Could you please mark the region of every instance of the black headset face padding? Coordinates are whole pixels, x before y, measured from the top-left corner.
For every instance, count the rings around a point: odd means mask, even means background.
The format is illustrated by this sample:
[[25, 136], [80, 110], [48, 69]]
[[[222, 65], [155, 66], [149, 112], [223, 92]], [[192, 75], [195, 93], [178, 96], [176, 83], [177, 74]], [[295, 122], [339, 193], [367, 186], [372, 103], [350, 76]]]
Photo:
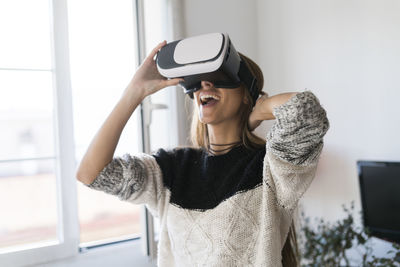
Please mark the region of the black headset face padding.
[[[246, 63], [242, 60], [240, 64], [239, 74], [240, 80], [239, 82], [235, 82], [225, 83], [217, 81], [213, 82], [215, 87], [220, 88], [226, 88], [226, 89], [239, 87], [242, 82], [245, 85], [251, 96], [253, 101], [253, 107], [258, 99], [259, 94], [259, 90], [257, 84], [257, 79], [251, 73]], [[193, 99], [193, 93], [201, 89], [201, 81], [194, 79], [194, 81], [192, 77], [186, 77], [184, 78], [189, 82], [182, 82], [178, 84], [183, 87], [185, 93], [188, 94], [191, 99]], [[191, 78], [192, 78], [192, 82], [190, 82]]]

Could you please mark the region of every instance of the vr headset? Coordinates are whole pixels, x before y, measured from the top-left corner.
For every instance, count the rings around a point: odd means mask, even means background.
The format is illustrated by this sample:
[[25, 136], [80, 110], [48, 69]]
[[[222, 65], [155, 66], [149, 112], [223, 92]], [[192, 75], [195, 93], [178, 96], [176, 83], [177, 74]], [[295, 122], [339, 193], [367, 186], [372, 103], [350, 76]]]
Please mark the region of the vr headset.
[[179, 84], [189, 96], [193, 99], [193, 93], [201, 89], [201, 81], [208, 81], [213, 83], [216, 88], [238, 88], [242, 82], [247, 87], [253, 100], [253, 104], [255, 104], [259, 94], [257, 86], [257, 81], [242, 58], [238, 54], [230, 40], [228, 34], [218, 33], [211, 33], [209, 34], [201, 35], [180, 40], [169, 43], [161, 48], [157, 55], [156, 60], [158, 70], [161, 75], [167, 78], [181, 78], [185, 79]]

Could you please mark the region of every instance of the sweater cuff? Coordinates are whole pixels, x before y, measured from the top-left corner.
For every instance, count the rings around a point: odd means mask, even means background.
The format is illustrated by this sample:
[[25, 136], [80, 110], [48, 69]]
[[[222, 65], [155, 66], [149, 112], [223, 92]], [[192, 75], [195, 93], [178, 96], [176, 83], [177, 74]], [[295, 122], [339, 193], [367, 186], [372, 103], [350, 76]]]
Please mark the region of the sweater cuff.
[[92, 189], [99, 190], [103, 190], [106, 188], [110, 188], [115, 186], [121, 183], [122, 179], [110, 179], [110, 175], [112, 178], [113, 172], [116, 172], [121, 174], [123, 173], [122, 164], [120, 164], [120, 158], [116, 157], [114, 158], [113, 158], [111, 162], [106, 165], [97, 176], [93, 182], [87, 186]]
[[103, 169], [98, 175], [92, 183], [87, 186], [90, 188], [98, 190], [117, 196], [122, 200], [126, 200], [136, 193], [143, 189], [146, 175], [147, 177], [146, 167], [143, 161], [143, 157], [133, 156], [126, 154], [121, 157], [114, 157], [112, 161], [107, 165]]
[[267, 148], [281, 159], [297, 165], [302, 164], [308, 164], [318, 158], [319, 153], [322, 148], [323, 138], [329, 127], [329, 122], [326, 116], [326, 113], [313, 93], [309, 91], [304, 91], [293, 96], [285, 103], [274, 109], [273, 113], [276, 118], [275, 123], [267, 135]]
[[273, 114], [277, 121], [278, 125], [284, 125], [287, 127], [295, 127], [321, 114], [321, 107], [319, 101], [315, 95], [310, 91], [303, 91], [305, 92], [300, 92], [291, 97], [288, 101], [281, 105], [273, 109]]

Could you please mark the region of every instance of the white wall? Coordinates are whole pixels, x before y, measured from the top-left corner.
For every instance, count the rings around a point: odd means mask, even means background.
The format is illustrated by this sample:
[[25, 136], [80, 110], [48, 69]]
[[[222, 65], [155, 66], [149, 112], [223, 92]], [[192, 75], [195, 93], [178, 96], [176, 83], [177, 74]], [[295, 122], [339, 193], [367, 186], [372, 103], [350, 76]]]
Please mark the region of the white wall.
[[272, 94], [284, 91], [301, 90], [306, 87], [316, 94], [327, 111], [331, 127], [325, 138], [325, 146], [315, 180], [303, 199], [303, 205], [307, 215], [323, 217], [333, 221], [342, 215], [341, 203], [349, 204], [354, 199], [356, 206], [356, 210], [360, 210], [360, 201], [356, 163], [358, 159], [400, 161], [400, 142], [398, 138], [400, 131], [400, 108], [398, 100], [400, 96], [400, 2], [395, 0], [374, 1], [370, 0], [305, 0], [301, 1], [291, 0], [258, 0], [259, 59], [266, 78], [266, 90]]
[[186, 37], [205, 33], [218, 32], [224, 32], [228, 33], [237, 51], [242, 52], [252, 58], [256, 58], [258, 53], [257, 42], [257, 26], [256, 1], [230, 0], [220, 0], [216, 1], [212, 0], [204, 0], [200, 1], [196, 0], [183, 0], [184, 8], [185, 24], [184, 29]]
[[[356, 167], [356, 160], [387, 160], [400, 161], [400, 142], [398, 138], [400, 131], [400, 106], [398, 102], [400, 98], [400, 2], [396, 0], [301, 0], [284, 0], [230, 1], [226, 0], [212, 1], [200, 1], [190, 0], [184, 1], [186, 36], [209, 32], [228, 32], [238, 50], [243, 51], [258, 62], [264, 73], [266, 84], [264, 90], [273, 95], [281, 92], [311, 90], [317, 95], [327, 112], [331, 127], [325, 138], [325, 144], [315, 180], [303, 199], [302, 204], [307, 215], [323, 217], [327, 220], [336, 220], [343, 217], [342, 205], [355, 201], [357, 211], [361, 210]], [[377, 255], [381, 254], [389, 248], [386, 243], [377, 241]], [[257, 132], [264, 135], [271, 123], [267, 121]]]

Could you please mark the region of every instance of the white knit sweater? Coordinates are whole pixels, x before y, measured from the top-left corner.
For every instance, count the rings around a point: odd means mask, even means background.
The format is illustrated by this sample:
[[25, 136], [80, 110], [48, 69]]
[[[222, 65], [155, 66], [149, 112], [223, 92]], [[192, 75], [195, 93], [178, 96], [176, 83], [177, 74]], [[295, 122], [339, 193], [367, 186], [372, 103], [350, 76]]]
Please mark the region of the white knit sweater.
[[[319, 156], [323, 146], [323, 137], [330, 126], [325, 111], [313, 93], [306, 91], [297, 94], [284, 104], [274, 109], [276, 120], [266, 137], [266, 147], [256, 155], [263, 155], [258, 166], [256, 162], [252, 168], [259, 168], [259, 175], [247, 169], [242, 172], [240, 183], [246, 184], [249, 179], [256, 181], [250, 185], [241, 185], [232, 191], [232, 186], [218, 185], [216, 191], [205, 202], [212, 198], [211, 204], [203, 208], [201, 199], [204, 195], [208, 195], [207, 186], [197, 191], [202, 185], [191, 188], [190, 184], [197, 183], [203, 176], [189, 177], [190, 171], [183, 171], [171, 166], [161, 164], [161, 159], [155, 155], [138, 154], [133, 156], [127, 154], [122, 157], [116, 157], [102, 171], [89, 187], [116, 195], [121, 199], [137, 204], [144, 203], [153, 215], [159, 219], [160, 227], [158, 250], [158, 266], [162, 267], [213, 266], [217, 267], [236, 266], [260, 266], [277, 267], [281, 266], [281, 253], [292, 220], [293, 212], [300, 198], [309, 186], [314, 177]], [[193, 159], [191, 155], [199, 150], [188, 149], [174, 151], [167, 154], [175, 157], [179, 154], [183, 155], [181, 161], [188, 169], [207, 168], [196, 164], [208, 162], [203, 152]], [[231, 183], [233, 178], [229, 172], [230, 164], [223, 167], [213, 179], [224, 179], [224, 172]], [[240, 177], [240, 159], [231, 165]], [[252, 153], [245, 159], [251, 161]], [[248, 171], [256, 178], [249, 178]], [[215, 182], [207, 180], [207, 184]]]

